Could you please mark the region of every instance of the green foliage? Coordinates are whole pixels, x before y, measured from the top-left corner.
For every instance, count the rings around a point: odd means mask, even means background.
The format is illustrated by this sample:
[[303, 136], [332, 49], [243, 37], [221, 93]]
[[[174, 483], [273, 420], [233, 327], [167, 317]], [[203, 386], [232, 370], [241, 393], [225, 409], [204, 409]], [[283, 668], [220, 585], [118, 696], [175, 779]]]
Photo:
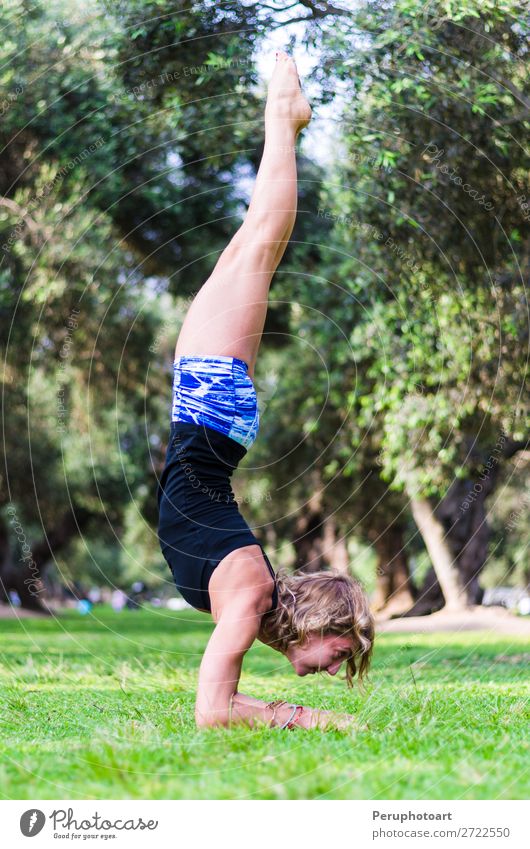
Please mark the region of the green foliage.
[[2, 45], [0, 153], [0, 340], [5, 359], [3, 375], [5, 470], [0, 504], [15, 501], [33, 535], [48, 531], [71, 505], [89, 513], [86, 537], [97, 542], [108, 523], [126, 537], [125, 555], [111, 558], [131, 578], [137, 557], [156, 575], [156, 485], [168, 433], [172, 351], [185, 308], [239, 223], [243, 209], [241, 179], [252, 175], [261, 153], [264, 95], [255, 62], [265, 32], [294, 16], [307, 19], [301, 42], [318, 59], [310, 81], [316, 91], [314, 107], [335, 101], [336, 126], [329, 169], [299, 156], [299, 214], [291, 245], [275, 279], [257, 378], [263, 409], [260, 436], [248, 464], [262, 467], [258, 476], [238, 484], [243, 514], [276, 532], [282, 559], [293, 537], [293, 516], [314, 492], [322, 492], [324, 512], [335, 515], [339, 531], [368, 546], [396, 516], [410, 529], [409, 489], [442, 497], [453, 479], [474, 473], [502, 432], [521, 442], [528, 436], [528, 411], [524, 392], [527, 371], [528, 323], [525, 277], [528, 272], [527, 23], [522, 2], [374, 2], [334, 13], [323, 5], [299, 4], [278, 15], [268, 4], [202, 1], [191, 4], [139, 0], [33, 3], [12, 0], [1, 8]]
[[[323, 256], [326, 277], [345, 287], [341, 304], [336, 308], [337, 291], [318, 296], [322, 331], [335, 353], [339, 344], [346, 357], [347, 345], [339, 336], [349, 327], [350, 356], [356, 367], [356, 386], [352, 392], [348, 372], [341, 391], [352, 403], [352, 417], [358, 426], [377, 428], [383, 477], [392, 487], [442, 496], [454, 476], [467, 473], [469, 442], [477, 437], [483, 453], [503, 429], [515, 439], [524, 439], [528, 431], [528, 410], [519, 400], [526, 367], [528, 332], [523, 276], [513, 261], [524, 211], [520, 199], [529, 191], [527, 154], [523, 144], [529, 117], [516, 97], [525, 62], [525, 40], [513, 20], [524, 21], [521, 4], [425, 4], [412, 1], [389, 8], [373, 4], [363, 20], [373, 40], [353, 64], [344, 59], [341, 74], [360, 95], [345, 104], [344, 153], [323, 191], [321, 206], [334, 225]], [[331, 319], [340, 313], [344, 319], [338, 333], [331, 327]], [[502, 209], [502, 224], [494, 212]], [[528, 247], [528, 227], [523, 242]]]
[[[80, 532], [97, 541], [108, 521], [119, 531], [127, 526], [131, 505], [144, 514], [154, 541], [156, 479], [152, 467], [160, 468], [169, 415], [171, 349], [176, 337], [178, 314], [168, 290], [196, 290], [211, 268], [211, 252], [224, 246], [233, 229], [232, 170], [247, 157], [236, 152], [223, 160], [224, 171], [197, 151], [200, 143], [189, 127], [201, 118], [216, 128], [220, 147], [231, 121], [220, 121], [221, 99], [227, 85], [244, 86], [248, 92], [237, 104], [250, 114], [257, 100], [248, 88], [255, 75], [246, 55], [252, 40], [238, 39], [238, 65], [234, 37], [227, 26], [227, 63], [220, 63], [210, 51], [206, 57], [212, 72], [207, 79], [184, 73], [184, 68], [197, 63], [197, 40], [180, 53], [178, 27], [167, 55], [154, 48], [145, 54], [129, 35], [129, 23], [142, 4], [121, 4], [116, 18], [97, 2], [78, 8], [63, 0], [52, 5], [34, 4], [29, 14], [22, 2], [14, 2], [0, 11], [5, 62], [0, 189], [0, 308], [4, 317], [0, 338], [7, 363], [4, 373], [6, 478], [0, 502], [15, 501], [26, 523], [32, 522], [32, 543], [60, 526], [68, 510], [88, 512], [90, 521]], [[200, 21], [207, 47], [208, 23], [198, 8], [182, 8], [179, 19], [184, 37]], [[182, 59], [181, 74], [166, 72], [176, 54]], [[203, 233], [209, 252], [196, 237], [197, 221], [207, 221]], [[156, 560], [153, 545], [150, 558], [145, 548], [146, 569]], [[244, 149], [251, 123], [239, 133]], [[171, 109], [175, 96], [181, 101], [181, 109]], [[229, 110], [236, 112], [236, 102], [229, 97]], [[188, 268], [181, 281], [179, 267]], [[176, 323], [169, 327], [173, 309]], [[121, 557], [121, 570], [129, 571]]]
[[[529, 114], [525, 107], [526, 23], [521, 3], [412, 3], [366, 4], [355, 17], [340, 17], [322, 29], [319, 45], [323, 57], [312, 77], [322, 85], [323, 100], [330, 96], [330, 80], [340, 80], [346, 91], [335, 159], [328, 175], [316, 175], [322, 189], [300, 203], [304, 234], [277, 275], [273, 295], [292, 306], [288, 367], [262, 421], [260, 459], [283, 458], [267, 466], [273, 488], [293, 494], [293, 509], [307, 493], [307, 469], [316, 470], [326, 511], [366, 540], [405, 512], [402, 492], [443, 497], [454, 478], [467, 478], [478, 471], [501, 434], [524, 442], [528, 434], [528, 406], [523, 399], [527, 369], [528, 327], [524, 278], [528, 271], [529, 236], [524, 201], [529, 196], [527, 139]], [[284, 499], [280, 496], [273, 515], [281, 516]], [[301, 433], [293, 431], [292, 420], [302, 421]]]

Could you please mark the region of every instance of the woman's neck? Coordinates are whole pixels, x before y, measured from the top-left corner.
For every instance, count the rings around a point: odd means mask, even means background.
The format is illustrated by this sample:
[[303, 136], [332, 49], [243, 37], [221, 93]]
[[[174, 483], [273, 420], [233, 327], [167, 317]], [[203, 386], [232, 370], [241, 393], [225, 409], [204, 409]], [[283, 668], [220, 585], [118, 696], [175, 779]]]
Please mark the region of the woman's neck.
[[269, 630], [263, 623], [263, 618], [262, 623], [257, 638], [259, 641], [273, 649], [283, 654], [282, 650], [279, 646], [279, 641], [276, 635]]

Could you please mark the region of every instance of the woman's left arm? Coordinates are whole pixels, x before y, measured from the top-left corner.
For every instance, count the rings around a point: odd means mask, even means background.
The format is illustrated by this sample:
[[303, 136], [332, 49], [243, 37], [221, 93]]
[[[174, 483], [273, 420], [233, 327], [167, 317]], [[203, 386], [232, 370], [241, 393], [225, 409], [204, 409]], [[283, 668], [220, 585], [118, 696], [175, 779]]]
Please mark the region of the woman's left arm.
[[[200, 727], [205, 727], [218, 725], [227, 726], [231, 720], [232, 700], [237, 691], [244, 656], [258, 635], [263, 612], [256, 603], [247, 599], [239, 599], [230, 604], [226, 604], [207, 645], [200, 667], [198, 690], [195, 711], [196, 724]], [[251, 725], [254, 718], [266, 722], [267, 716], [266, 704], [257, 701], [256, 709], [247, 717]]]

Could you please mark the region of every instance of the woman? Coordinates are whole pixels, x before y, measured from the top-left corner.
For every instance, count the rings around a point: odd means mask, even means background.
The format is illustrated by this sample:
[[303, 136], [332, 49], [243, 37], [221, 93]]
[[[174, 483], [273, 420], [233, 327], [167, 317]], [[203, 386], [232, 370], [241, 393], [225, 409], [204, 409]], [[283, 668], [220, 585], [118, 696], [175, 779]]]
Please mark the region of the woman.
[[373, 622], [366, 598], [359, 584], [347, 576], [330, 571], [297, 577], [276, 577], [267, 555], [237, 509], [229, 477], [256, 438], [259, 424], [256, 392], [252, 381], [266, 314], [270, 282], [284, 252], [294, 226], [297, 204], [296, 137], [311, 119], [311, 109], [301, 90], [295, 63], [286, 53], [278, 53], [265, 108], [265, 145], [251, 200], [244, 222], [221, 255], [214, 270], [192, 302], [179, 335], [175, 353], [171, 438], [159, 489], [159, 536], [161, 547], [182, 596], [197, 609], [210, 612], [216, 624], [201, 662], [195, 716], [198, 727], [244, 722], [251, 725], [261, 721], [278, 727], [324, 727], [337, 721], [337, 716], [281, 701], [266, 703], [237, 692], [243, 658], [256, 638], [285, 654], [299, 676], [323, 670], [334, 676], [345, 661], [349, 685], [358, 668], [360, 679], [368, 669], [373, 643]]

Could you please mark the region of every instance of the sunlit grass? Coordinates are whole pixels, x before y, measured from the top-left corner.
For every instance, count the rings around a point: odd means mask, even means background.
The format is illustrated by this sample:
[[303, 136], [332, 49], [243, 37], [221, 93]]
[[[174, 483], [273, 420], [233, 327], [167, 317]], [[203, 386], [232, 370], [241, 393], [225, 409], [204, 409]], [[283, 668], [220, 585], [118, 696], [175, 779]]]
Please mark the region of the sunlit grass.
[[297, 678], [282, 656], [259, 644], [248, 654], [240, 690], [262, 698], [287, 698], [308, 704], [357, 714], [364, 730], [344, 732], [253, 730], [242, 728], [196, 731], [193, 719], [196, 676], [201, 654], [212, 626], [210, 618], [192, 611], [173, 613], [164, 610], [115, 613], [97, 608], [92, 616], [67, 613], [57, 620], [1, 621], [0, 711], [0, 792], [4, 798], [152, 798], [256, 798], [293, 799], [316, 798], [528, 798], [528, 665], [530, 646], [523, 637], [496, 637], [488, 633], [380, 635], [377, 640], [370, 683], [364, 695], [329, 676]]

